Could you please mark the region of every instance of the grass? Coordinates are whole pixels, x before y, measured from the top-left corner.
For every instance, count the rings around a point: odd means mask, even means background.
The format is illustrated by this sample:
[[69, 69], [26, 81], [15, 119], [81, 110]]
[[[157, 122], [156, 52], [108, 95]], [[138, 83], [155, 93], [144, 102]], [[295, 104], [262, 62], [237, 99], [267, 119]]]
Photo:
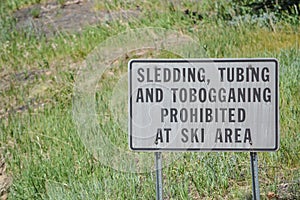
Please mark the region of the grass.
[[[52, 38], [39, 37], [25, 32], [14, 31], [14, 21], [9, 17], [12, 11], [38, 2], [14, 0], [2, 4], [6, 9], [7, 16], [1, 13], [0, 58], [0, 107], [1, 111], [0, 132], [0, 149], [5, 156], [9, 173], [14, 177], [9, 195], [10, 199], [155, 199], [155, 173], [136, 174], [117, 171], [98, 161], [86, 148], [79, 137], [72, 115], [73, 87], [77, 77], [77, 71], [88, 54], [99, 44], [106, 39], [131, 28], [158, 27], [175, 30], [198, 38], [208, 57], [277, 57], [280, 63], [280, 116], [281, 146], [279, 152], [267, 153], [259, 153], [259, 173], [262, 199], [267, 199], [268, 192], [273, 192], [283, 198], [299, 198], [300, 164], [300, 122], [300, 90], [299, 27], [283, 22], [276, 24], [276, 33], [268, 27], [245, 23], [230, 25], [225, 21], [215, 18], [213, 12], [214, 7], [210, 4], [208, 16], [212, 17], [194, 23], [194, 19], [183, 14], [178, 5], [174, 5], [146, 2], [142, 17], [128, 22], [112, 22], [92, 27], [87, 27], [79, 34], [60, 34]], [[179, 153], [177, 160], [164, 168], [164, 195], [166, 199], [246, 199], [251, 197], [251, 178], [248, 153]], [[120, 124], [115, 122], [110, 109], [109, 101], [119, 78], [126, 70], [127, 61], [135, 55], [129, 55], [132, 57], [118, 59], [111, 71], [107, 71], [97, 90], [96, 99], [106, 102], [97, 106], [98, 118], [100, 126], [112, 143], [127, 152], [127, 133]], [[149, 52], [139, 56], [170, 57], [169, 53], [159, 52]], [[118, 10], [122, 8], [121, 4], [107, 1], [102, 9], [108, 8]], [[165, 12], [155, 12], [161, 5], [167, 8]], [[186, 2], [181, 7], [193, 9], [193, 5]], [[146, 157], [152, 162], [154, 155], [150, 152]], [[280, 184], [288, 184], [287, 191], [280, 188]], [[199, 5], [199, 12], [205, 12]], [[164, 154], [166, 161], [170, 154]]]

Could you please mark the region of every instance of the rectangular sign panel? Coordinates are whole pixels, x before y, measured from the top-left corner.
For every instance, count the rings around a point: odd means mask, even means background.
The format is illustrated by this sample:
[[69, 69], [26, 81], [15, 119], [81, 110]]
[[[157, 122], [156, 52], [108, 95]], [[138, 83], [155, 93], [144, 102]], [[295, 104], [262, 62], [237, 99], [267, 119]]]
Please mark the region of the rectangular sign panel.
[[276, 151], [279, 147], [278, 66], [277, 59], [194, 59], [190, 60], [180, 59], [154, 59], [144, 60], [136, 59], [128, 63], [129, 70], [129, 143], [130, 149], [138, 151]]

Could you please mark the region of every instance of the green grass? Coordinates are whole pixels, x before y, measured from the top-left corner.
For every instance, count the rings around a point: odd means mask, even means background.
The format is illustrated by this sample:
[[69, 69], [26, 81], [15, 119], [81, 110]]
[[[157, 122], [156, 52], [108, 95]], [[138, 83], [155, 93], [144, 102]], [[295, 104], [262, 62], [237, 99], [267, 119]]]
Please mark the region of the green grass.
[[[14, 22], [10, 17], [12, 11], [39, 1], [25, 1], [16, 0], [4, 2], [2, 9], [7, 7], [7, 16], [1, 13], [0, 50], [0, 107], [1, 111], [0, 128], [0, 148], [6, 159], [8, 172], [13, 176], [13, 182], [9, 195], [10, 199], [155, 199], [155, 173], [136, 174], [117, 171], [101, 163], [86, 149], [79, 136], [72, 115], [73, 88], [79, 67], [89, 53], [103, 41], [131, 28], [158, 27], [178, 31], [198, 38], [208, 57], [277, 57], [280, 63], [280, 151], [271, 153], [259, 153], [259, 173], [262, 199], [267, 199], [268, 192], [273, 192], [288, 199], [290, 194], [299, 199], [300, 163], [300, 122], [300, 84], [299, 27], [283, 22], [276, 24], [276, 33], [266, 26], [262, 27], [255, 24], [242, 23], [235, 25], [231, 25], [215, 16], [213, 3], [206, 5], [208, 18], [194, 24], [193, 19], [180, 11], [186, 8], [195, 9], [204, 12], [204, 8], [186, 2], [179, 6], [167, 4], [146, 2], [144, 8], [142, 17], [126, 23], [116, 22], [85, 28], [81, 33], [68, 34], [62, 33], [50, 39], [14, 30]], [[251, 197], [251, 177], [248, 153], [204, 153], [181, 153], [177, 160], [164, 168], [164, 195], [166, 199], [246, 199]], [[97, 106], [98, 118], [100, 126], [112, 143], [127, 152], [127, 133], [120, 124], [116, 123], [109, 106], [109, 101], [119, 78], [126, 70], [127, 61], [133, 57], [153, 56], [170, 57], [170, 54], [162, 52], [148, 52], [139, 56], [131, 55], [127, 58], [120, 58], [112, 70], [114, 76], [107, 72], [96, 93], [96, 99], [106, 102]], [[99, 5], [98, 9], [118, 10], [124, 5], [108, 1], [103, 5]], [[289, 183], [288, 192], [280, 190], [279, 184]], [[162, 6], [169, 8], [164, 12], [153, 12]], [[155, 155], [148, 153], [149, 160], [153, 161]]]

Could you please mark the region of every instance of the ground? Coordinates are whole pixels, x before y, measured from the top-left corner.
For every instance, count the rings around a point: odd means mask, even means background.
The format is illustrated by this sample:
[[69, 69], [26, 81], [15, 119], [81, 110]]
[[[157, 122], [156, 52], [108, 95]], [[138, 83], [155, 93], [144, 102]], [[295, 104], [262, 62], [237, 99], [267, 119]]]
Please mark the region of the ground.
[[[115, 20], [128, 20], [132, 17], [138, 17], [140, 13], [139, 9], [133, 10], [123, 10], [110, 12], [96, 9], [94, 1], [80, 0], [65, 1], [62, 5], [57, 1], [52, 0], [40, 4], [36, 4], [19, 9], [14, 14], [16, 21], [16, 29], [22, 31], [28, 31], [37, 36], [45, 36], [47, 39], [63, 32], [70, 32], [68, 33], [80, 32], [85, 26], [92, 25], [96, 25], [100, 23], [106, 23]], [[1, 90], [6, 90], [12, 80], [13, 81], [24, 83], [34, 79], [38, 76], [51, 74], [51, 71], [47, 70], [33, 70], [28, 72], [23, 72], [6, 75], [1, 77], [0, 84]], [[0, 155], [0, 199], [3, 200], [7, 199], [7, 193], [12, 181], [12, 177], [7, 174], [5, 161], [1, 153]], [[45, 102], [36, 102], [33, 100], [27, 105], [15, 106], [8, 110], [0, 110], [0, 118], [6, 118], [10, 113], [21, 112], [27, 111], [29, 106], [36, 108], [44, 107], [43, 106]]]
[[81, 0], [72, 0], [64, 2], [62, 5], [57, 1], [48, 1], [41, 4], [37, 4], [18, 10], [15, 14], [17, 21], [17, 29], [29, 30], [38, 35], [45, 35], [48, 37], [50, 37], [61, 32], [77, 32], [82, 30], [82, 28], [88, 25], [95, 25], [103, 23], [107, 23], [114, 20], [128, 20], [133, 17], [138, 17], [141, 13], [138, 8], [129, 10], [108, 11], [100, 8], [97, 8], [97, 4], [93, 1]]
[[[300, 101], [299, 90], [300, 86], [299, 25], [291, 25], [289, 21], [278, 22], [272, 13], [260, 17], [236, 16], [228, 2], [235, 1], [200, 1], [201, 7], [194, 0], [159, 2], [161, 1], [118, 1], [108, 0], [104, 1], [74, 0], [6, 0], [10, 2], [22, 2], [20, 6], [12, 7], [12, 15], [16, 20], [15, 26], [0, 29], [0, 164], [0, 199], [43, 199], [50, 196], [54, 199], [60, 195], [66, 199], [81, 199], [84, 193], [90, 199], [155, 199], [155, 177], [154, 173], [135, 174], [118, 172], [104, 165], [88, 152], [76, 132], [72, 114], [73, 87], [79, 67], [85, 66], [84, 61], [91, 51], [105, 40], [129, 29], [152, 27], [158, 27], [170, 30], [176, 30], [180, 33], [198, 38], [201, 46], [209, 57], [221, 58], [228, 57], [276, 57], [280, 63], [280, 100], [281, 146], [279, 151], [274, 153], [259, 153], [260, 182], [262, 199], [296, 199], [300, 197], [299, 133]], [[249, 168], [249, 155], [245, 153], [183, 153], [181, 158], [164, 169], [165, 199], [246, 199], [251, 199], [251, 174]], [[99, 123], [106, 122], [100, 127], [107, 131], [107, 135], [121, 150], [128, 151], [127, 131], [120, 131], [119, 124], [115, 123], [107, 104], [99, 104], [96, 111], [103, 110], [103, 118], [99, 117]], [[106, 91], [96, 93], [97, 100], [110, 99], [113, 85], [126, 68], [128, 60], [134, 57], [153, 56], [153, 52], [145, 50], [134, 55], [127, 55], [115, 61], [114, 69], [110, 71], [101, 85]], [[171, 56], [165, 52], [158, 52], [154, 55]], [[0, 28], [4, 24], [1, 19]]]

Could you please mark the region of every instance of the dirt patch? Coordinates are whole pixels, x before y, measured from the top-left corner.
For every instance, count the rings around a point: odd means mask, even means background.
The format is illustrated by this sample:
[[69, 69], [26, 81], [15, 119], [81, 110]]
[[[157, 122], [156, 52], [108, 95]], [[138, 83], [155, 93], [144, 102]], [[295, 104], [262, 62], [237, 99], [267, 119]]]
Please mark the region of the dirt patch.
[[41, 4], [36, 4], [26, 8], [21, 9], [15, 12], [14, 16], [15, 16], [17, 22], [16, 26], [17, 30], [22, 30], [40, 36], [45, 35], [47, 38], [62, 32], [76, 32], [80, 31], [85, 27], [89, 25], [93, 25], [110, 22], [110, 21], [117, 20], [127, 21], [131, 18], [135, 18], [140, 16], [141, 12], [139, 8], [134, 10], [130, 10], [112, 11], [112, 12], [100, 10], [95, 10], [95, 4], [93, 1], [83, 0], [70, 0], [60, 5], [57, 1], [49, 1], [45, 3]]
[[[40, 88], [43, 89], [43, 85], [44, 86], [40, 80], [50, 76], [52, 72], [49, 70], [34, 69], [36, 70], [31, 70], [14, 73], [6, 74], [0, 77], [0, 88], [4, 94], [4, 95], [0, 97], [0, 120], [7, 117], [11, 114], [18, 113], [26, 111], [30, 109], [32, 111], [43, 107], [48, 101], [42, 101], [39, 99], [35, 98], [34, 93], [38, 93], [40, 91], [34, 91], [34, 89], [37, 90]], [[23, 86], [31, 84], [37, 85], [32, 90], [33, 95], [29, 96], [27, 103], [23, 105], [18, 105], [13, 101], [5, 96], [5, 92], [7, 92], [13, 87], [20, 87], [22, 84]]]
[[5, 161], [0, 152], [0, 200], [6, 200], [7, 198], [9, 188], [12, 182], [11, 176], [10, 178], [6, 173], [6, 166]]

